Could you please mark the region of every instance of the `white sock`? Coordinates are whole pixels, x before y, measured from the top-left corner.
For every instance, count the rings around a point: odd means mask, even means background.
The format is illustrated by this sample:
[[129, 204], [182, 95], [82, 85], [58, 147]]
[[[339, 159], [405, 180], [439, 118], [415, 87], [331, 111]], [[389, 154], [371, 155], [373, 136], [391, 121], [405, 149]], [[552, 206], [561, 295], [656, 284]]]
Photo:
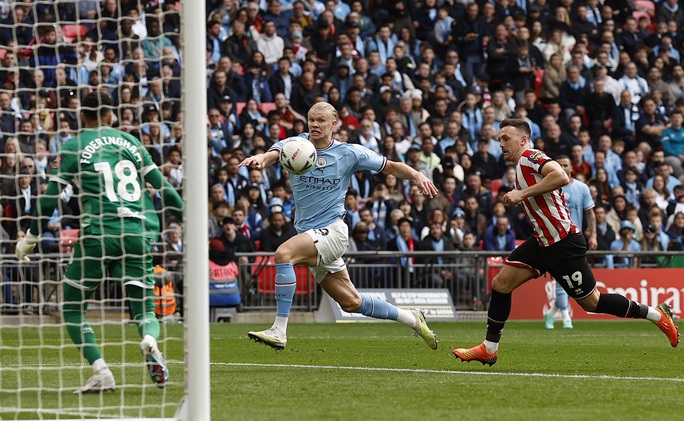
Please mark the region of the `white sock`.
[[411, 311], [399, 308], [398, 309], [398, 316], [396, 321], [412, 328], [416, 328], [418, 324], [418, 321], [415, 315]]
[[488, 353], [491, 353], [489, 354], [496, 352], [498, 349], [499, 343], [497, 342], [493, 342], [486, 340], [485, 339], [484, 344]]
[[567, 309], [563, 310], [561, 310], [561, 314], [563, 319], [563, 322], [566, 322], [571, 321], [571, 316], [570, 318], [569, 310]]
[[276, 316], [275, 323], [274, 321], [273, 327], [275, 327], [279, 329], [285, 336], [286, 334], [288, 322], [289, 317]]
[[108, 367], [106, 363], [103, 358], [99, 358], [92, 363], [92, 368], [94, 373], [96, 374], [100, 372], [108, 370]]
[[649, 306], [648, 309], [648, 313], [646, 317], [646, 319], [655, 323], [659, 322], [662, 316], [660, 312], [654, 308]]
[[547, 314], [551, 317], [555, 316], [556, 312], [558, 311], [558, 307], [554, 304], [549, 310]]

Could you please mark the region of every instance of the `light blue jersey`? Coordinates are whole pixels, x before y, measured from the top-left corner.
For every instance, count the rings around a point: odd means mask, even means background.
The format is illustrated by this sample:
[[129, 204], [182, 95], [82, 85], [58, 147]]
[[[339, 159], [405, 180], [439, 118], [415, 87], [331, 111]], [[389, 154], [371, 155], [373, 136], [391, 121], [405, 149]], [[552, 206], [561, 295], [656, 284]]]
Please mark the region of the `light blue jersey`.
[[[386, 165], [386, 158], [361, 145], [343, 143], [334, 140], [327, 148], [317, 150], [317, 158], [316, 167], [307, 173], [299, 175], [290, 174], [290, 182], [295, 204], [295, 229], [300, 233], [313, 229], [322, 228], [345, 216], [344, 200], [350, 180], [354, 172], [361, 170], [382, 171]], [[280, 151], [285, 143], [293, 138], [289, 138], [278, 142], [269, 149]], [[303, 134], [298, 136], [308, 138], [308, 134]]]
[[562, 187], [562, 191], [565, 199], [566, 204], [569, 210], [571, 219], [574, 224], [582, 229], [583, 229], [583, 221], [584, 211], [592, 209], [595, 205], [590, 193], [588, 186], [582, 182], [573, 179], [570, 184]]

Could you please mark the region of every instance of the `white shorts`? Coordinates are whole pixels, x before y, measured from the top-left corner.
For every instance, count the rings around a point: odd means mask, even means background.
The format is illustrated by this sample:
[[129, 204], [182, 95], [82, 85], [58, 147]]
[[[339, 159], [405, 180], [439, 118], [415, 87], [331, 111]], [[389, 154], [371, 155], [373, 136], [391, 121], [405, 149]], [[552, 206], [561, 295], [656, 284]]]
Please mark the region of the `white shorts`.
[[341, 219], [338, 219], [324, 228], [312, 229], [305, 231], [313, 240], [316, 248], [318, 252], [317, 265], [309, 268], [313, 274], [317, 282], [321, 282], [328, 273], [335, 273], [347, 268], [344, 261], [341, 257], [345, 252], [347, 248], [349, 240], [347, 224]]

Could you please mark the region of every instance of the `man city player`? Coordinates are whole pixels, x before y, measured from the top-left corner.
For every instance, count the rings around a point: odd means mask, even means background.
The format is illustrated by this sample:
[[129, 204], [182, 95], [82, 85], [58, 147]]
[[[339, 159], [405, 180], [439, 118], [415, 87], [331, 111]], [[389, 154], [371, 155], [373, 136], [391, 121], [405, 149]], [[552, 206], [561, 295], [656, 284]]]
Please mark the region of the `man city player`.
[[[361, 170], [370, 170], [392, 174], [399, 178], [413, 180], [422, 193], [433, 198], [438, 192], [434, 184], [422, 174], [402, 163], [389, 161], [384, 157], [360, 145], [342, 143], [331, 139], [339, 116], [333, 106], [325, 102], [320, 102], [313, 105], [308, 113], [309, 139], [317, 148], [317, 167], [303, 175], [289, 175], [296, 208], [295, 228], [298, 234], [280, 246], [275, 252], [277, 313], [275, 323], [267, 330], [247, 333], [249, 337], [278, 350], [283, 350], [287, 342], [286, 333], [288, 319], [296, 286], [296, 278], [293, 265], [301, 264], [308, 266], [321, 286], [346, 312], [363, 314], [369, 317], [394, 320], [409, 326], [433, 349], [437, 349], [437, 341], [434, 334], [428, 327], [423, 314], [418, 310], [403, 310], [373, 295], [359, 293], [352, 283], [342, 257], [348, 245], [348, 229], [343, 219], [345, 214], [344, 199], [350, 179], [355, 172]], [[275, 144], [268, 152], [244, 159], [240, 165], [262, 170], [278, 162], [281, 148], [290, 139], [286, 139]]]

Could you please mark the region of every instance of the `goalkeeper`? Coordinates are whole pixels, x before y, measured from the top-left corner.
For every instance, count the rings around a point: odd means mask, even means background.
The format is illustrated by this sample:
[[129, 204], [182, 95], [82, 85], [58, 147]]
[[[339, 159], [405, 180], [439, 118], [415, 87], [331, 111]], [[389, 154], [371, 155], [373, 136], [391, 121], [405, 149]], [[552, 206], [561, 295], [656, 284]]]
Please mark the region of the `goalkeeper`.
[[159, 236], [159, 222], [150, 193], [145, 189], [146, 182], [161, 192], [165, 205], [170, 207], [175, 216], [182, 220], [182, 199], [166, 180], [138, 139], [126, 133], [111, 128], [113, 101], [106, 93], [92, 92], [83, 98], [80, 116], [85, 130], [63, 146], [53, 165], [47, 190], [39, 199], [31, 226], [24, 239], [17, 245], [16, 254], [19, 260], [27, 261], [56, 206], [60, 191], [71, 182], [79, 187], [82, 212], [81, 230], [72, 259], [66, 270], [63, 301], [63, 316], [69, 336], [92, 366], [94, 374], [77, 393], [97, 393], [114, 390], [115, 380], [101, 354], [93, 330], [85, 318], [88, 302], [94, 292], [107, 276], [123, 281], [130, 303], [131, 313], [142, 339], [140, 344], [143, 356], [153, 382], [161, 389], [167, 384], [169, 374], [157, 345], [160, 329], [154, 310], [154, 285], [151, 242]]

